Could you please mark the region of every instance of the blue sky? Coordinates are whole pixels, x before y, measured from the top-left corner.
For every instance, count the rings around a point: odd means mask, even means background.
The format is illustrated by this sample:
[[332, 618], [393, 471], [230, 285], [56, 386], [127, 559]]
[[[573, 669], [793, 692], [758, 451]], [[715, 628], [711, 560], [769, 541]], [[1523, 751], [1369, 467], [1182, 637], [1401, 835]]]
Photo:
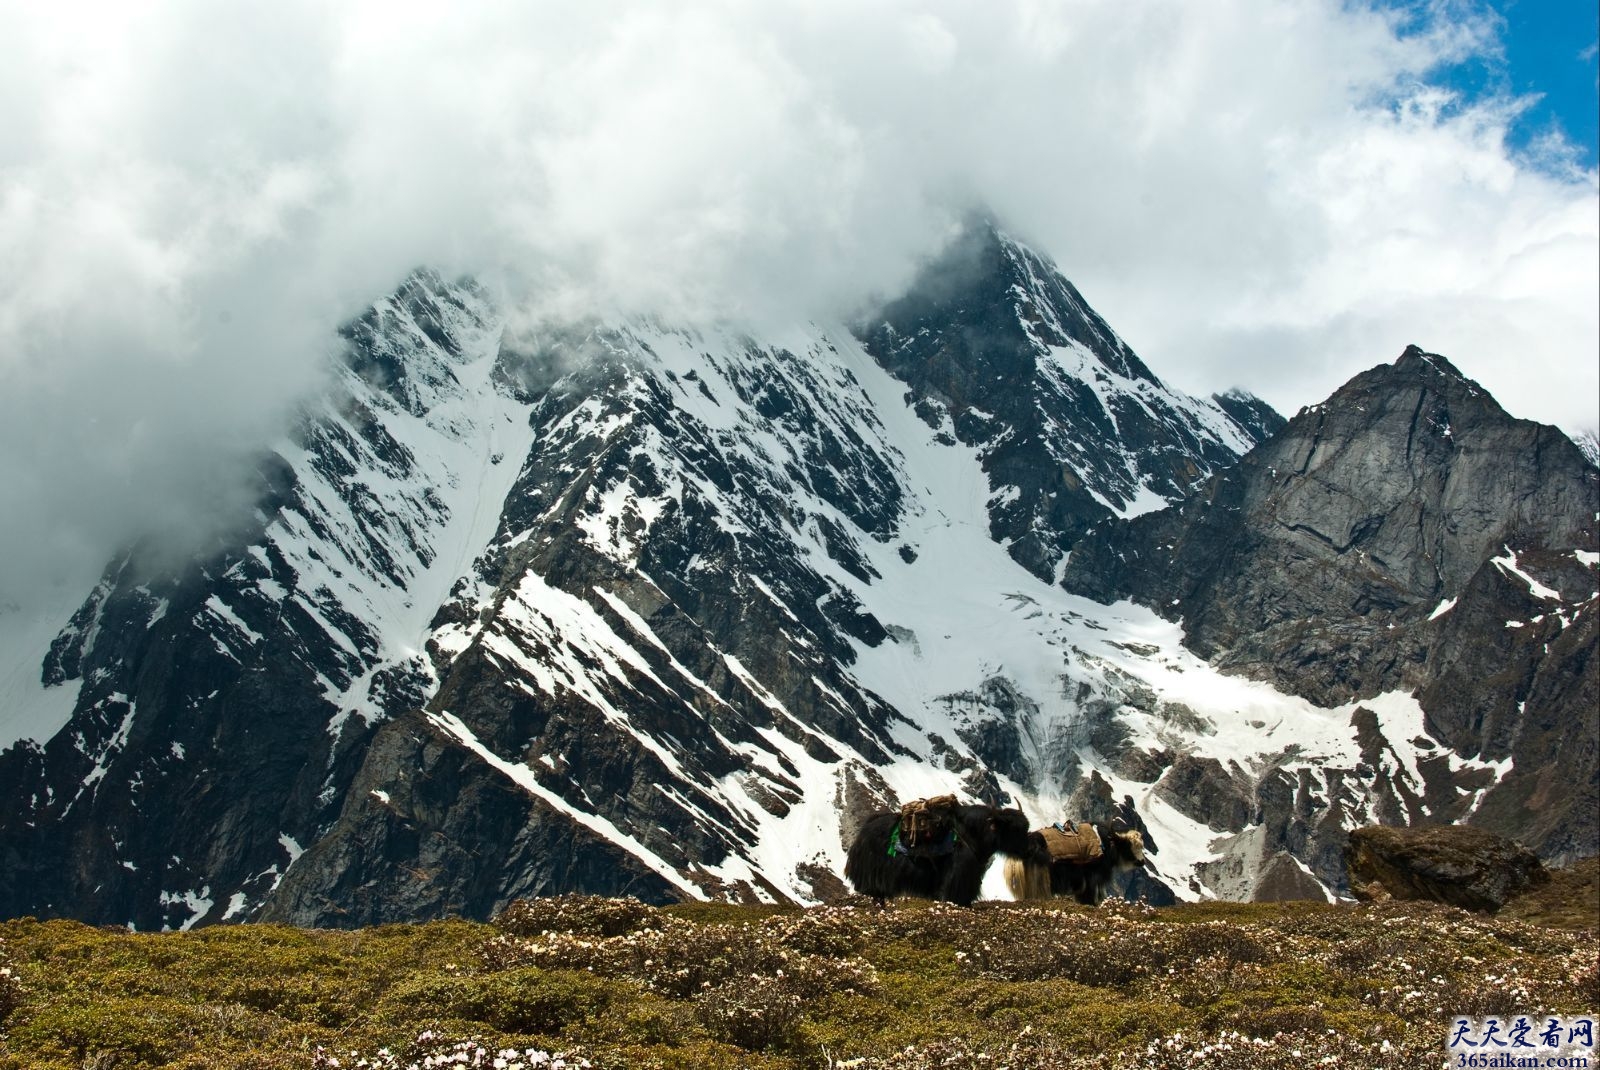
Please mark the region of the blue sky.
[[1559, 133], [1575, 151], [1575, 162], [1587, 169], [1595, 169], [1600, 152], [1600, 125], [1597, 121], [1597, 24], [1600, 20], [1600, 6], [1589, 0], [1497, 0], [1493, 2], [1447, 3], [1401, 0], [1390, 5], [1407, 12], [1418, 29], [1437, 19], [1453, 19], [1491, 13], [1497, 26], [1499, 55], [1481, 56], [1434, 73], [1433, 81], [1462, 93], [1468, 103], [1498, 95], [1535, 99], [1509, 131], [1513, 150], [1536, 155], [1552, 133]]
[[1560, 128], [1580, 151], [1580, 162], [1591, 169], [1597, 165], [1597, 5], [1586, 0], [1525, 0], [1504, 4], [1502, 14], [1507, 24], [1505, 36], [1505, 75], [1513, 93], [1543, 93], [1541, 101], [1532, 108], [1514, 131], [1524, 138], [1536, 138], [1552, 127]]

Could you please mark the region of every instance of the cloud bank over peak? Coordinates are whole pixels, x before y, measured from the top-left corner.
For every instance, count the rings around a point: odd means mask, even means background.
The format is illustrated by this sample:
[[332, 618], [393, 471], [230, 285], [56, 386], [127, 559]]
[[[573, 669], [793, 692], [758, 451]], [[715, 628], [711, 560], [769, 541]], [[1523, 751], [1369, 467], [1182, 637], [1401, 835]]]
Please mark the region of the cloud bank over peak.
[[1504, 147], [1514, 99], [1460, 100], [1426, 82], [1440, 65], [1497, 48], [1495, 17], [1464, 4], [1433, 5], [1420, 20], [1334, 0], [1143, 0], [846, 3], [830, 0], [547, 3], [214, 5], [196, 2], [30, 5], [0, 0], [9, 34], [0, 43], [0, 493], [14, 505], [0, 522], [0, 599], [104, 555], [138, 529], [203, 524], [249, 457], [316, 383], [337, 327], [419, 265], [480, 276], [538, 316], [610, 310], [757, 320], [850, 315], [904, 285], [971, 205], [984, 205], [1047, 251], [1161, 375], [1197, 392], [1243, 384], [1290, 411], [1413, 341], [1448, 354], [1518, 414], [1575, 427], [1596, 424], [1597, 176], [1514, 156]]

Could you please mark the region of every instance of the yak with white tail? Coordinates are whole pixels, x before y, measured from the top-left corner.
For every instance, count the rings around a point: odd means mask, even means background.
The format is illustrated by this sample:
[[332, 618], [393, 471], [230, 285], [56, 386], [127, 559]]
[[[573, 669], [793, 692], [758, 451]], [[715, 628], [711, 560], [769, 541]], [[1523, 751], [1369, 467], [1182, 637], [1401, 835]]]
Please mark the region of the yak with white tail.
[[1034, 866], [1046, 866], [1048, 857], [1042, 836], [1029, 830], [1023, 811], [984, 805], [962, 805], [951, 795], [909, 802], [898, 812], [876, 812], [865, 819], [848, 852], [844, 875], [858, 893], [872, 897], [880, 904], [900, 894], [969, 906], [978, 896], [985, 870], [996, 853], [1008, 856], [1013, 863], [1026, 859]]
[[1107, 824], [1081, 823], [1075, 826], [1056, 824], [1037, 831], [1044, 841], [1049, 855], [1048, 862], [1034, 857], [1012, 857], [1005, 861], [1005, 877], [1008, 888], [1017, 900], [1034, 900], [1067, 895], [1086, 905], [1098, 905], [1106, 896], [1116, 876], [1142, 866], [1145, 858], [1142, 834], [1119, 819]]

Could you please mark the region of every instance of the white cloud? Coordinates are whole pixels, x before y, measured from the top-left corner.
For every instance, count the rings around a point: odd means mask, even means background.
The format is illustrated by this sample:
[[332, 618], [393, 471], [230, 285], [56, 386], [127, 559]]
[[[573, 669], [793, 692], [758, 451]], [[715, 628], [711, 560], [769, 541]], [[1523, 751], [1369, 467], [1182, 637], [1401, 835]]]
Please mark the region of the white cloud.
[[1422, 83], [1438, 62], [1495, 50], [1496, 21], [1455, 5], [1400, 36], [1394, 18], [1335, 0], [820, 1], [816, 0], [553, 3], [220, 5], [198, 2], [39, 5], [0, 3], [0, 464], [0, 595], [66, 561], [95, 560], [136, 527], [174, 518], [195, 522], [316, 375], [334, 327], [419, 264], [484, 274], [552, 311], [614, 304], [688, 315], [779, 317], [838, 313], [900, 286], [966, 203], [982, 200], [1045, 247], [1158, 373], [1194, 391], [1244, 384], [1291, 411], [1414, 341], [1448, 355], [1518, 414], [1573, 426], [1596, 425], [1597, 178], [1538, 170], [1502, 145], [1512, 102], [1453, 102]]

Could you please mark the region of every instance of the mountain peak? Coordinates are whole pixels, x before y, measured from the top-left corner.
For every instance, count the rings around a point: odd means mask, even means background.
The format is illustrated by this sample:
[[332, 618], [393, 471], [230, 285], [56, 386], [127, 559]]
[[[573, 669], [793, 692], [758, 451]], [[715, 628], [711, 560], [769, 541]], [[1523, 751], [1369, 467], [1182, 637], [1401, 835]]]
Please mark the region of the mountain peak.
[[[1570, 744], [1595, 733], [1593, 581], [1600, 477], [1556, 428], [1512, 417], [1444, 358], [1412, 345], [1395, 361], [1362, 372], [1319, 405], [1311, 406], [1185, 502], [1157, 514], [1102, 526], [1076, 544], [1062, 577], [1065, 588], [1108, 603], [1127, 598], [1181, 622], [1186, 646], [1217, 664], [1330, 708], [1396, 694], [1415, 694], [1428, 735], [1461, 756], [1514, 764], [1500, 770], [1480, 805], [1450, 801], [1431, 817], [1484, 825], [1513, 835], [1551, 857], [1593, 854], [1597, 834], [1592, 797], [1530, 804], [1543, 771], [1559, 762], [1571, 784], [1594, 785], [1594, 756]], [[1411, 823], [1439, 801], [1412, 779], [1419, 798], [1392, 808], [1383, 823]]]
[[[1463, 372], [1443, 355], [1425, 350], [1411, 343], [1392, 365], [1375, 368], [1374, 372], [1390, 371], [1420, 383], [1426, 388], [1456, 400], [1470, 399], [1494, 418], [1511, 418], [1488, 390]], [[1359, 375], [1352, 383], [1361, 381]]]
[[1294, 421], [1307, 420], [1313, 427], [1325, 420], [1330, 412], [1341, 412], [1343, 419], [1353, 425], [1373, 426], [1391, 418], [1406, 426], [1422, 420], [1449, 439], [1470, 425], [1496, 426], [1507, 420], [1515, 420], [1483, 386], [1467, 376], [1445, 357], [1412, 344], [1391, 363], [1379, 364], [1349, 379], [1323, 402], [1301, 409]]
[[909, 291], [883, 309], [876, 324], [861, 333], [865, 347], [888, 371], [910, 387], [916, 412], [932, 427], [979, 451], [992, 488], [991, 533], [1008, 546], [1014, 559], [1042, 579], [1052, 579], [1071, 544], [1099, 520], [1162, 508], [1250, 448], [1277, 414], [1191, 397], [1162, 383], [1095, 311], [1048, 257], [1026, 245], [987, 216], [974, 215], [940, 256], [926, 265]]
[[1396, 369], [1417, 373], [1442, 375], [1479, 388], [1444, 356], [1424, 350], [1415, 344], [1409, 344], [1393, 364]]
[[1286, 419], [1264, 400], [1241, 388], [1235, 387], [1211, 396], [1211, 400], [1236, 423], [1245, 429], [1257, 443], [1264, 441], [1286, 425]]

